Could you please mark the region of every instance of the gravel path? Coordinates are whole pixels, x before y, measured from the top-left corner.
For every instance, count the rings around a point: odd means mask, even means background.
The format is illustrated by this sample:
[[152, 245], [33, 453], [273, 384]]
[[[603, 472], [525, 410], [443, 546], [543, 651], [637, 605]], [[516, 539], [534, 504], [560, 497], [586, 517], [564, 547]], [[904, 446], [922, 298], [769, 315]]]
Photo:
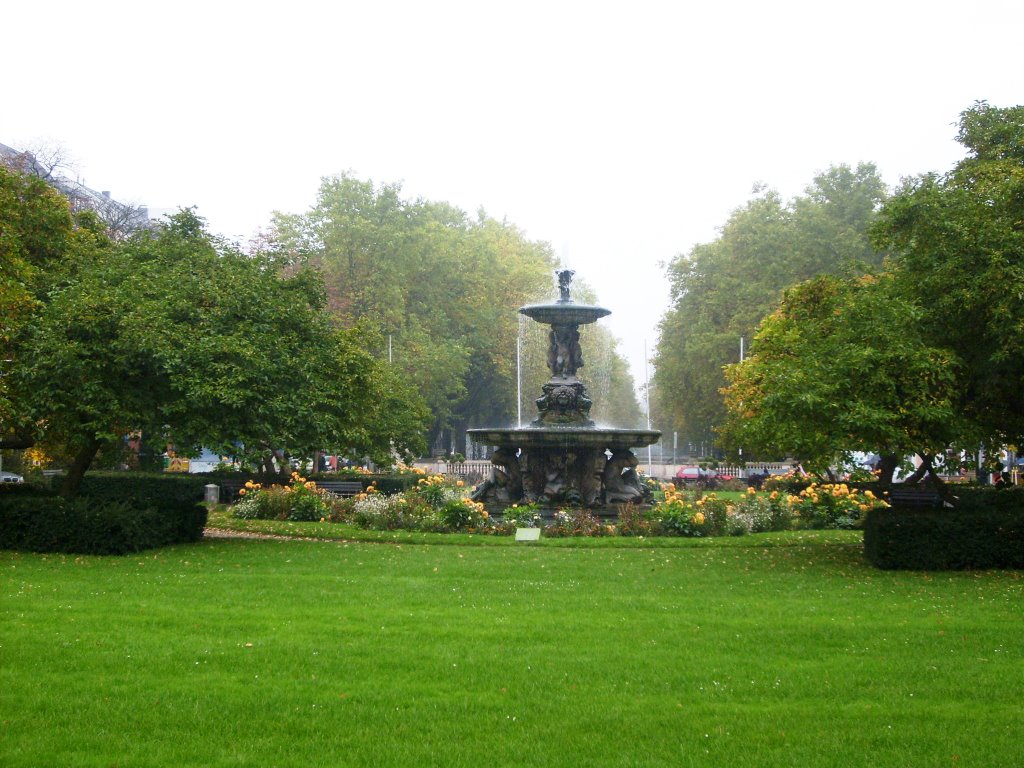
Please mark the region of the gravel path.
[[341, 543], [347, 543], [345, 540], [297, 536], [291, 536], [257, 532], [212, 528], [206, 527], [204, 531], [204, 538], [215, 539], [245, 539], [268, 540], [284, 540], [311, 541]]

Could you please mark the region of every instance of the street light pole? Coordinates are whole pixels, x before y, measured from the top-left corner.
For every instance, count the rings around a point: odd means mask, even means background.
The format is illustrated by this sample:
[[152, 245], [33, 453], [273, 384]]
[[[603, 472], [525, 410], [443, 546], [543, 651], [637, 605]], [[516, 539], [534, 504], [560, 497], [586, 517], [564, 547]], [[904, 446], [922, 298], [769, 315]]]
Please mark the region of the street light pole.
[[[644, 362], [645, 384], [646, 423], [647, 430], [651, 430], [650, 411], [650, 394], [649, 383], [648, 366], [647, 343], [644, 338]], [[648, 462], [647, 473], [649, 477], [652, 476], [652, 447], [648, 443]]]

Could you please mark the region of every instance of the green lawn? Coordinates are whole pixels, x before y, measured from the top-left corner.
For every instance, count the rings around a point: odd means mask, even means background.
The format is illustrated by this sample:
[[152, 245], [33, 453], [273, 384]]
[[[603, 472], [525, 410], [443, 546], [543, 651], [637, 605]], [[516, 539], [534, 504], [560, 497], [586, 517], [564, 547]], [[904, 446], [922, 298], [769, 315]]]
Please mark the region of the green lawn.
[[862, 562], [858, 533], [832, 532], [747, 537], [675, 548], [427, 545], [348, 542], [218, 540], [115, 559], [0, 553], [0, 766], [881, 766], [1019, 766], [1024, 764], [1024, 583], [1021, 572], [895, 573], [876, 571]]

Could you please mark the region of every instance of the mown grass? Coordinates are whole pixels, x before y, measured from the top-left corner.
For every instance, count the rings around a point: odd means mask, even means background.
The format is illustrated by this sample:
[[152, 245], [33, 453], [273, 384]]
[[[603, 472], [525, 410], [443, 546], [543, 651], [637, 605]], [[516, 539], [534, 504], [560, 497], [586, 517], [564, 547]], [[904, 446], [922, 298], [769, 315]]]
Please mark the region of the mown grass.
[[893, 573], [876, 571], [862, 561], [856, 534], [808, 533], [714, 541], [676, 548], [424, 545], [347, 542], [212, 540], [131, 557], [105, 558], [0, 553], [3, 634], [0, 638], [0, 764], [7, 766], [946, 766], [1020, 766], [1024, 758], [1021, 736], [1022, 573]]

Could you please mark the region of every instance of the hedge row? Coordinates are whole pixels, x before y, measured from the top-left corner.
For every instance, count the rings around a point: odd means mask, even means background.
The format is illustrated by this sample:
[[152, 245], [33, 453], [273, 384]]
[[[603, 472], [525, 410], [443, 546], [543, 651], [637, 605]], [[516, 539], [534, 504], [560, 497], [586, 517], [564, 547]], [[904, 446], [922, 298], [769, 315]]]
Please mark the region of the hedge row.
[[176, 507], [182, 504], [191, 504], [203, 501], [205, 485], [210, 482], [206, 477], [188, 474], [128, 472], [90, 472], [84, 476], [78, 495], [101, 501], [130, 501], [141, 506]]
[[919, 510], [894, 508], [873, 510], [868, 513], [864, 525], [864, 553], [869, 562], [881, 569], [928, 570], [948, 570], [1002, 568], [1024, 568], [1024, 515], [1019, 508], [979, 507], [971, 509], [950, 509]]
[[185, 477], [128, 473], [100, 473], [87, 475], [78, 498], [66, 499], [47, 492], [31, 491], [0, 495], [0, 548], [32, 551], [106, 555], [127, 553], [179, 543], [194, 542], [202, 537], [208, 512], [202, 503], [204, 483]]

